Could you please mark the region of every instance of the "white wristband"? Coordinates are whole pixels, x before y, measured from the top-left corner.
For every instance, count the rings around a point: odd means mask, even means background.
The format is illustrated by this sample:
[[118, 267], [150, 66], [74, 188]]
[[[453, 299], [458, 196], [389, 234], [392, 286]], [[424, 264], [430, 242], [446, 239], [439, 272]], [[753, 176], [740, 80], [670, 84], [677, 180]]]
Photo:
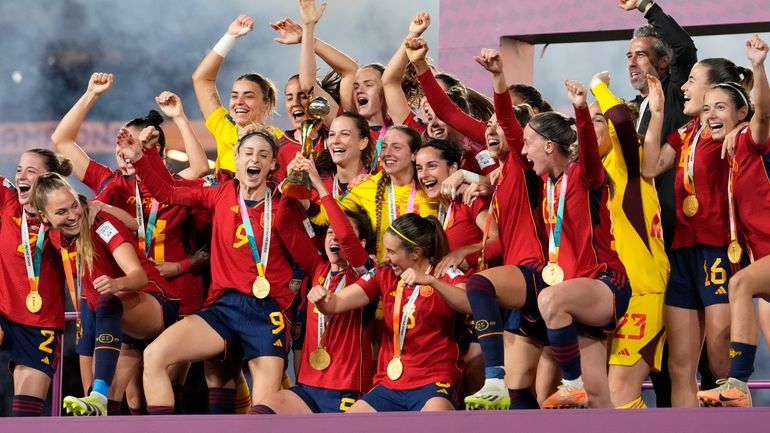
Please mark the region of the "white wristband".
[[220, 55], [220, 56], [225, 57], [234, 46], [235, 44], [236, 38], [228, 33], [225, 33], [219, 41], [217, 42], [213, 48], [213, 51]]
[[464, 181], [469, 184], [474, 183], [478, 183], [480, 179], [480, 175], [476, 173], [463, 169], [462, 172]]

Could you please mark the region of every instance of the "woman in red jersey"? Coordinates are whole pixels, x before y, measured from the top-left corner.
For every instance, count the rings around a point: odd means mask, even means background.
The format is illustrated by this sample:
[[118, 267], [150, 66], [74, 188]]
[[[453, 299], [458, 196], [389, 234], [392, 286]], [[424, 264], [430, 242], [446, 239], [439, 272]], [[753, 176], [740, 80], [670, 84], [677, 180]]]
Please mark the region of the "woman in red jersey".
[[[545, 201], [543, 220], [549, 230], [548, 263], [541, 271], [543, 280], [548, 286], [537, 297], [538, 307], [545, 323], [552, 355], [562, 371], [563, 381], [557, 392], [544, 400], [542, 408], [586, 407], [612, 407], [607, 376], [607, 335], [614, 331], [618, 319], [625, 313], [631, 293], [624, 266], [611, 246], [614, 241], [607, 202], [610, 192], [610, 179], [603, 167], [583, 85], [573, 81], [564, 81], [568, 96], [575, 109], [576, 121], [553, 111], [533, 116], [525, 129], [522, 153], [532, 163], [534, 172], [543, 177]], [[579, 142], [577, 162], [573, 162], [572, 147], [577, 138]], [[572, 127], [574, 121], [577, 126], [577, 135]]]
[[[247, 360], [253, 380], [252, 398], [255, 403], [279, 389], [288, 349], [287, 327], [291, 325], [285, 315], [295, 296], [288, 285], [292, 277], [290, 257], [308, 273], [312, 271], [314, 248], [302, 225], [303, 215], [295, 202], [275, 199], [267, 181], [275, 166], [276, 144], [268, 130], [257, 129], [246, 132], [236, 147], [236, 178], [216, 186], [172, 186], [164, 176], [160, 159], [154, 152], [142, 153], [141, 147], [133, 143], [123, 149], [123, 155], [134, 163], [149, 188], [160, 202], [213, 210], [214, 224], [211, 245], [212, 283], [206, 308], [178, 322], [148, 347], [145, 353], [144, 384], [149, 413], [171, 413], [174, 401], [167, 370], [169, 365], [206, 359], [224, 353], [227, 359], [237, 356]], [[186, 343], [193, 337], [201, 344], [193, 346]]]
[[[731, 243], [728, 249], [729, 259], [741, 261], [742, 257], [750, 257], [753, 263], [735, 274], [729, 281], [729, 299], [731, 319], [730, 332], [730, 365], [727, 376], [720, 380], [717, 388], [697, 393], [699, 400], [707, 406], [752, 407], [752, 398], [746, 384], [753, 371], [759, 335], [753, 297], [770, 299], [768, 275], [770, 260], [770, 234], [767, 229], [767, 216], [770, 212], [767, 156], [770, 151], [770, 87], [764, 63], [768, 53], [768, 44], [755, 35], [746, 44], [754, 81], [754, 108], [750, 102], [748, 92], [736, 83], [726, 82], [717, 84], [707, 91], [704, 100], [704, 116], [711, 127], [713, 140], [725, 142], [724, 138], [730, 131], [739, 126], [739, 130], [734, 146], [729, 149], [732, 162], [732, 168], [727, 185], [731, 220]], [[749, 120], [748, 127], [738, 125]], [[739, 238], [747, 248], [744, 253]]]
[[[722, 144], [714, 139], [711, 126], [700, 120], [704, 106], [704, 95], [712, 85], [725, 82], [751, 83], [752, 72], [724, 58], [708, 58], [700, 61], [693, 66], [688, 80], [682, 87], [685, 96], [684, 113], [694, 119], [667, 137], [667, 142], [661, 147], [662, 112], [657, 112], [655, 127], [648, 129], [645, 137], [642, 176], [653, 177], [675, 166], [676, 178], [674, 186], [676, 209], [676, 224], [670, 257], [671, 271], [665, 299], [665, 315], [669, 352], [668, 364], [672, 383], [672, 405], [676, 407], [698, 407], [696, 373], [704, 338], [706, 342], [710, 370], [715, 377], [727, 377], [729, 365], [728, 355], [730, 314], [728, 290], [728, 281], [739, 266], [728, 257], [728, 246], [731, 242], [729, 220], [727, 188], [730, 166], [721, 156]], [[662, 111], [662, 101], [658, 108]]]
[[[300, 351], [301, 363], [297, 378], [297, 386], [267, 396], [252, 412], [285, 414], [300, 413], [344, 412], [365, 392], [371, 388], [372, 371], [370, 322], [374, 312], [358, 309], [330, 317], [320, 314], [313, 303], [309, 302], [306, 307], [306, 321], [304, 343]], [[374, 268], [374, 262], [368, 255], [373, 252], [374, 236], [369, 219], [364, 213], [343, 212], [317, 172], [312, 160], [298, 155], [289, 168], [307, 171], [330, 220], [330, 227], [327, 231], [324, 244], [327, 260], [318, 257], [311, 282], [334, 292], [351, 289], [345, 282], [355, 281]]]
[[[169, 297], [180, 301], [180, 314], [186, 315], [198, 310], [202, 304], [203, 290], [201, 277], [190, 271], [206, 263], [205, 252], [194, 253], [192, 245], [195, 238], [185, 231], [190, 219], [189, 209], [179, 206], [160, 205], [140, 182], [132, 165], [117, 154], [119, 148], [116, 144], [117, 170], [113, 170], [90, 158], [76, 142], [80, 129], [93, 105], [112, 88], [114, 80], [113, 74], [95, 73], [90, 77], [87, 90], [63, 118], [52, 135], [52, 141], [56, 150], [72, 159], [75, 167], [74, 174], [95, 193], [97, 199], [124, 210], [136, 220], [130, 228], [137, 231], [139, 247], [147, 258], [153, 261], [163, 277], [168, 278], [172, 288]], [[167, 91], [161, 93], [155, 100], [162, 112], [171, 119], [179, 129], [191, 165], [176, 175], [182, 179], [196, 179], [208, 173], [208, 162], [203, 148], [192, 129], [179, 96]], [[129, 121], [118, 133], [117, 141], [136, 140], [145, 127], [151, 126], [159, 131], [158, 152], [165, 157], [165, 136], [160, 125], [164, 120], [157, 111], [151, 110], [147, 116]], [[93, 338], [79, 340], [77, 351], [81, 356], [81, 373], [89, 371], [93, 352]], [[187, 366], [179, 366], [174, 373], [176, 384], [183, 384], [186, 376]], [[132, 387], [129, 391], [129, 407], [137, 411], [142, 406], [131, 391]], [[93, 314], [84, 305], [81, 315], [86, 319]], [[120, 382], [130, 380], [122, 375], [120, 368], [115, 381]], [[92, 321], [84, 320], [86, 336], [90, 335], [88, 326]], [[88, 386], [91, 380], [84, 380], [84, 387]], [[141, 354], [137, 352], [135, 358], [141, 360]], [[138, 350], [143, 344], [133, 344]], [[117, 410], [117, 405], [113, 404], [113, 409]]]
[[46, 149], [31, 149], [21, 154], [13, 183], [7, 179], [0, 177], [0, 267], [0, 328], [0, 350], [8, 351], [14, 386], [12, 416], [41, 416], [52, 376], [58, 364], [59, 344], [64, 327], [64, 300], [61, 285], [64, 275], [61, 258], [51, 239], [52, 232], [45, 230], [30, 194], [30, 189], [39, 176], [49, 171], [68, 176], [72, 169], [71, 163]]
[[167, 300], [168, 284], [151, 263], [142, 255], [125, 225], [108, 213], [100, 212], [91, 219], [82, 199], [62, 176], [56, 173], [48, 173], [38, 177], [31, 193], [43, 222], [61, 234], [61, 246], [65, 252], [76, 249], [78, 257], [74, 272], [95, 315], [96, 342], [95, 347], [95, 377], [91, 394], [86, 398], [65, 397], [64, 405], [68, 412], [78, 415], [107, 415], [107, 397], [121, 401], [124, 389], [111, 385], [122, 349], [123, 334], [136, 339], [151, 339], [176, 320], [178, 305]]
[[462, 372], [462, 361], [457, 338], [458, 327], [464, 323], [454, 309], [467, 313], [471, 312], [464, 291], [465, 276], [454, 268], [442, 277], [433, 276], [432, 270], [442, 257], [448, 253], [448, 242], [439, 222], [433, 217], [424, 218], [414, 214], [406, 214], [396, 219], [386, 232], [384, 239], [387, 264], [364, 276], [355, 283], [338, 292], [316, 285], [307, 296], [321, 313], [333, 315], [360, 308], [379, 298], [382, 300], [385, 322], [374, 388], [353, 405], [347, 412], [453, 410], [456, 404], [455, 394]]

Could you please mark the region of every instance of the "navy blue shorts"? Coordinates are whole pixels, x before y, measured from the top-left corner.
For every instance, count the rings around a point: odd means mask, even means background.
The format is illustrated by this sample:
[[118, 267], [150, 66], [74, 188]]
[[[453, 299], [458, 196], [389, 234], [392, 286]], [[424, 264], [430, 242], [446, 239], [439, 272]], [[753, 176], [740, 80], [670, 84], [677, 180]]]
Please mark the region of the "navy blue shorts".
[[80, 304], [80, 317], [82, 334], [75, 347], [76, 353], [81, 356], [93, 356], [95, 344], [95, 312], [91, 310], [86, 299], [81, 297]]
[[[175, 301], [169, 300], [162, 295], [156, 292], [146, 292], [147, 294], [152, 296], [157, 300], [161, 307], [162, 311], [163, 330], [167, 329], [177, 321], [179, 317], [179, 301], [173, 300]], [[141, 353], [154, 339], [138, 339], [123, 333], [122, 342], [132, 347]]]
[[372, 390], [362, 396], [361, 399], [367, 403], [378, 412], [401, 411], [420, 411], [428, 400], [435, 397], [439, 397], [444, 398], [449, 401], [454, 408], [457, 408], [456, 387], [450, 383], [444, 382], [435, 382], [416, 389], [406, 390], [393, 390], [386, 387], [381, 384], [376, 385]]
[[613, 292], [614, 298], [614, 320], [610, 323], [604, 326], [596, 327], [576, 323], [579, 332], [589, 337], [599, 339], [604, 339], [611, 335], [615, 330], [619, 321], [625, 314], [628, 308], [632, 292], [629, 281], [626, 276], [613, 272], [608, 272], [600, 275], [596, 280], [603, 282]]
[[544, 345], [548, 344], [547, 334], [545, 324], [540, 314], [537, 299], [539, 292], [549, 286], [543, 281], [541, 271], [536, 270], [528, 266], [521, 265], [517, 266], [522, 273], [526, 284], [526, 295], [525, 302], [520, 310], [506, 310], [504, 316], [504, 330], [536, 340]]
[[687, 309], [701, 310], [710, 305], [729, 303], [728, 290], [728, 282], [730, 278], [737, 270], [732, 267], [727, 256], [726, 248], [697, 245], [696, 246], [677, 249], [672, 251], [669, 256], [671, 271], [665, 297], [665, 305]]
[[311, 410], [314, 413], [339, 413], [346, 412], [352, 405], [357, 400], [361, 397], [361, 393], [356, 391], [345, 391], [325, 389], [302, 384], [299, 384], [288, 389], [300, 397]]
[[61, 340], [62, 330], [50, 328], [42, 328], [24, 325], [9, 321], [0, 315], [0, 326], [4, 334], [0, 344], [0, 348], [10, 354], [9, 367], [11, 374], [16, 365], [21, 365], [38, 370], [52, 377], [58, 364], [59, 356], [59, 347]]
[[213, 306], [194, 313], [206, 321], [225, 341], [225, 359], [239, 356], [246, 361], [261, 356], [276, 356], [286, 360], [290, 349], [289, 334], [287, 328], [290, 324], [276, 302], [271, 298], [259, 299], [230, 289], [218, 299]]

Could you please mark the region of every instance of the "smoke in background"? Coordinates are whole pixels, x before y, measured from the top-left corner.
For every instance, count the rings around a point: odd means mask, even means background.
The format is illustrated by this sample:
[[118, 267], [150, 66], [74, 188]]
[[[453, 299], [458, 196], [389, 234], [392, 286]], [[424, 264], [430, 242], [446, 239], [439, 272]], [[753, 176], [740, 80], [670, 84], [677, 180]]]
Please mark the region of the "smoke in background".
[[[300, 22], [296, 2], [289, 0], [232, 0], [228, 1], [180, 0], [165, 1], [149, 0], [120, 1], [116, 0], [3, 0], [0, 4], [0, 28], [4, 29], [0, 43], [0, 55], [4, 60], [0, 66], [0, 121], [59, 120], [83, 92], [93, 71], [113, 72], [116, 76], [115, 86], [89, 114], [89, 120], [123, 120], [143, 115], [154, 106], [153, 98], [165, 89], [177, 92], [182, 98], [189, 117], [200, 118], [192, 89], [191, 74], [207, 52], [222, 35], [235, 17], [240, 14], [251, 15], [257, 23], [253, 32], [239, 40], [224, 64], [217, 84], [225, 103], [233, 79], [244, 72], [258, 71], [275, 82], [281, 96], [286, 79], [297, 72], [299, 46], [285, 46], [272, 41], [277, 35], [267, 23], [289, 16]], [[327, 10], [317, 29], [317, 35], [362, 63], [377, 62], [386, 63], [405, 35], [412, 14], [425, 9], [434, 17], [432, 27], [425, 35], [433, 49], [432, 56], [437, 58], [438, 2], [425, 0], [411, 1], [329, 0]], [[279, 101], [276, 124], [286, 126], [283, 103]], [[319, 60], [318, 65], [320, 75], [330, 69]]]

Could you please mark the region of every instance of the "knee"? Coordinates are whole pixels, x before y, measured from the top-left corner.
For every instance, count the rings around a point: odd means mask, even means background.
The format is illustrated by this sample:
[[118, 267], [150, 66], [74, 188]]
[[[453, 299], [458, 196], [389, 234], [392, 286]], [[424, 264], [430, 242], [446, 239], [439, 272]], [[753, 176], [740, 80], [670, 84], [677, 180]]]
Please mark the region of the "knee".
[[116, 296], [112, 294], [103, 294], [98, 297], [95, 313], [96, 318], [107, 318], [112, 317], [115, 315], [121, 315], [123, 311], [123, 305], [121, 300]]
[[156, 340], [152, 343], [144, 350], [143, 357], [144, 367], [145, 371], [156, 373], [159, 371], [165, 371], [171, 365], [167, 360], [165, 347]]
[[752, 298], [754, 294], [752, 293], [750, 279], [745, 271], [740, 271], [731, 277], [728, 284], [728, 295], [731, 303], [744, 298]]
[[563, 309], [557, 292], [549, 288], [541, 292], [538, 296], [537, 301], [539, 310], [545, 322], [548, 323], [552, 318], [561, 313]]

